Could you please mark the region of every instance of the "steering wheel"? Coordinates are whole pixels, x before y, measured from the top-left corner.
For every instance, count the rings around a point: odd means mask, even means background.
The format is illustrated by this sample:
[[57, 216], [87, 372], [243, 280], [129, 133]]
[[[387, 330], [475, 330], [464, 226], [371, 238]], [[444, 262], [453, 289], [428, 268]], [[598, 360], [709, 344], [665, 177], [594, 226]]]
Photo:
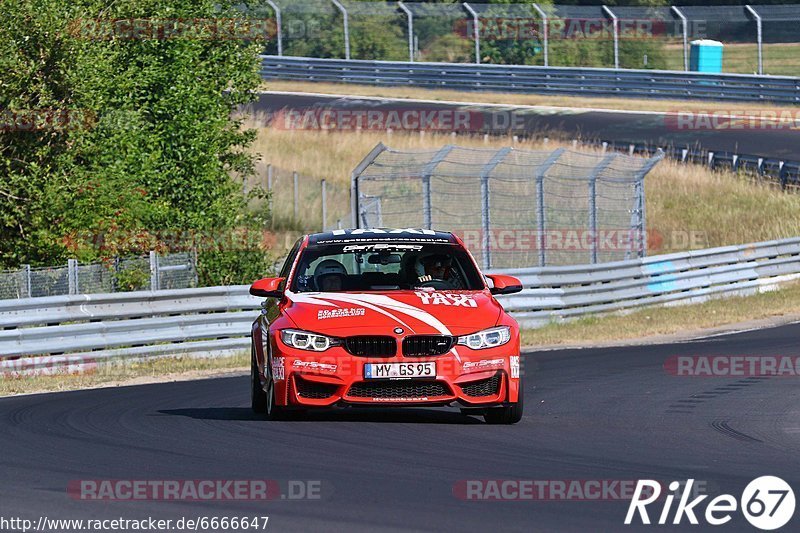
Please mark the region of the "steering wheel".
[[438, 290], [446, 290], [451, 288], [449, 283], [444, 280], [438, 279], [430, 279], [417, 285], [418, 288], [432, 288]]

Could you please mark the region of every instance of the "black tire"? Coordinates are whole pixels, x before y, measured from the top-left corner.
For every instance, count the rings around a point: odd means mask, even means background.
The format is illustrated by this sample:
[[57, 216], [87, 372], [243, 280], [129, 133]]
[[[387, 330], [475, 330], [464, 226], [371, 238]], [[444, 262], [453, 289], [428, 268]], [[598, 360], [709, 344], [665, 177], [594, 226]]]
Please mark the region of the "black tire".
[[256, 362], [254, 349], [251, 349], [251, 407], [254, 412], [258, 414], [265, 414], [267, 411], [267, 396], [261, 385], [258, 369]]
[[524, 397], [522, 384], [522, 380], [519, 381], [519, 392], [518, 401], [508, 406], [489, 408], [483, 418], [487, 424], [514, 424], [518, 422], [522, 419], [524, 407]]

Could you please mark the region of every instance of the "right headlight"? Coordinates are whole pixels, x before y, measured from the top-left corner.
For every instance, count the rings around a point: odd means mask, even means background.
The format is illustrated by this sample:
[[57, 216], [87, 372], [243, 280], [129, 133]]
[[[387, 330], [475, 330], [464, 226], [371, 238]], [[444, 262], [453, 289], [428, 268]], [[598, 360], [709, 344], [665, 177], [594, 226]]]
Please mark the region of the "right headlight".
[[320, 352], [324, 351], [331, 347], [340, 345], [339, 339], [323, 335], [300, 330], [288, 329], [281, 331], [281, 341], [288, 346], [299, 349], [304, 350]]
[[475, 333], [458, 337], [457, 344], [466, 346], [472, 349], [479, 349], [492, 348], [504, 345], [511, 339], [510, 330], [509, 326], [500, 326], [491, 328]]

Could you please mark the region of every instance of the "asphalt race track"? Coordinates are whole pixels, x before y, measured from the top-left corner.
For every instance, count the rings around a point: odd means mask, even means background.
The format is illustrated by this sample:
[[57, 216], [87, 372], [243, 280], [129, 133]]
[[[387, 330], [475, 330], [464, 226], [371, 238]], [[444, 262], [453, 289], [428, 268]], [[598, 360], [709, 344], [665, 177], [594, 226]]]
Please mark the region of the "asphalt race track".
[[[524, 364], [526, 379], [526, 417], [516, 426], [488, 426], [478, 419], [445, 409], [340, 411], [320, 413], [301, 421], [269, 422], [257, 419], [248, 408], [248, 377], [240, 376], [195, 381], [4, 398], [0, 399], [2, 484], [0, 488], [0, 515], [35, 519], [41, 515], [55, 518], [174, 517], [268, 515], [270, 531], [579, 531], [684, 530], [689, 526], [624, 527], [627, 501], [466, 501], [453, 496], [458, 481], [496, 479], [574, 480], [701, 479], [711, 493], [731, 493], [738, 499], [747, 482], [771, 473], [800, 488], [800, 398], [797, 377], [693, 378], [671, 376], [662, 366], [673, 355], [799, 355], [800, 324], [685, 343], [650, 347], [601, 348], [526, 353]], [[70, 479], [257, 479], [321, 481], [321, 497], [315, 500], [250, 502], [79, 501], [66, 495]], [[695, 526], [693, 530], [754, 530], [739, 512], [725, 527]], [[798, 530], [796, 516], [784, 530]], [[655, 521], [661, 507], [650, 512]]]
[[[670, 116], [656, 112], [621, 112], [542, 107], [488, 106], [479, 104], [455, 105], [359, 97], [343, 97], [319, 95], [298, 95], [286, 93], [261, 93], [257, 101], [246, 109], [249, 115], [254, 111], [268, 117], [285, 108], [302, 110], [321, 108], [331, 109], [406, 110], [462, 110], [470, 113], [470, 129], [479, 132], [497, 133], [505, 131], [506, 125], [517, 124], [513, 133], [607, 141], [625, 145], [629, 143], [724, 152], [782, 160], [798, 160], [797, 147], [800, 142], [800, 128], [790, 127], [793, 122], [784, 120], [780, 128], [763, 123], [754, 127], [740, 122], [727, 123], [722, 121], [719, 128], [707, 127], [713, 123], [695, 117], [680, 121], [677, 115]], [[709, 114], [716, 109], [709, 106]], [[717, 103], [716, 108], [725, 107]]]

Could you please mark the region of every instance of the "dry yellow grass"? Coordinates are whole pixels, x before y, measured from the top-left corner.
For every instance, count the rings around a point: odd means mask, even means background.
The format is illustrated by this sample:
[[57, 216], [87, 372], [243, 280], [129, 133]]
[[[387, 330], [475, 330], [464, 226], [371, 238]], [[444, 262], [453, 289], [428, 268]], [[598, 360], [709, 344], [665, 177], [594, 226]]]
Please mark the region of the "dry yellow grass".
[[[665, 159], [646, 177], [646, 209], [648, 230], [662, 238], [661, 242], [651, 242], [651, 253], [659, 253], [759, 241], [800, 235], [800, 195], [782, 192], [778, 189], [729, 172], [715, 172], [701, 166], [681, 164]], [[438, 135], [366, 132], [336, 133], [261, 128], [253, 150], [261, 155], [263, 160], [284, 169], [293, 169], [317, 179], [324, 177], [342, 189], [348, 188], [351, 171], [379, 141], [398, 149], [433, 149], [449, 143], [477, 147], [500, 147], [512, 144], [511, 138], [490, 138], [486, 144], [481, 137]], [[520, 148], [537, 149], [558, 147], [557, 143], [551, 142], [546, 145], [539, 141], [526, 141], [515, 144]], [[311, 217], [319, 217], [313, 206], [305, 212]], [[339, 212], [348, 211], [349, 205], [341, 205]], [[339, 202], [346, 202], [346, 195], [342, 195]]]
[[0, 397], [17, 394], [43, 392], [53, 392], [159, 381], [167, 381], [201, 377], [211, 371], [224, 370], [238, 371], [246, 369], [249, 364], [249, 353], [245, 350], [240, 354], [225, 357], [211, 358], [182, 357], [160, 358], [136, 362], [127, 362], [123, 360], [110, 364], [102, 365], [92, 372], [66, 375], [42, 375], [11, 377], [0, 376]]
[[783, 107], [777, 104], [721, 102], [600, 97], [576, 97], [557, 95], [546, 95], [468, 91], [458, 91], [446, 89], [426, 89], [402, 87], [380, 87], [364, 85], [311, 82], [277, 81], [267, 81], [262, 84], [262, 90], [283, 91], [370, 96], [389, 98], [404, 98], [434, 100], [444, 100], [477, 103], [491, 103], [513, 105], [529, 105], [641, 111], [654, 111], [709, 112], [718, 111], [747, 113], [774, 109]]

